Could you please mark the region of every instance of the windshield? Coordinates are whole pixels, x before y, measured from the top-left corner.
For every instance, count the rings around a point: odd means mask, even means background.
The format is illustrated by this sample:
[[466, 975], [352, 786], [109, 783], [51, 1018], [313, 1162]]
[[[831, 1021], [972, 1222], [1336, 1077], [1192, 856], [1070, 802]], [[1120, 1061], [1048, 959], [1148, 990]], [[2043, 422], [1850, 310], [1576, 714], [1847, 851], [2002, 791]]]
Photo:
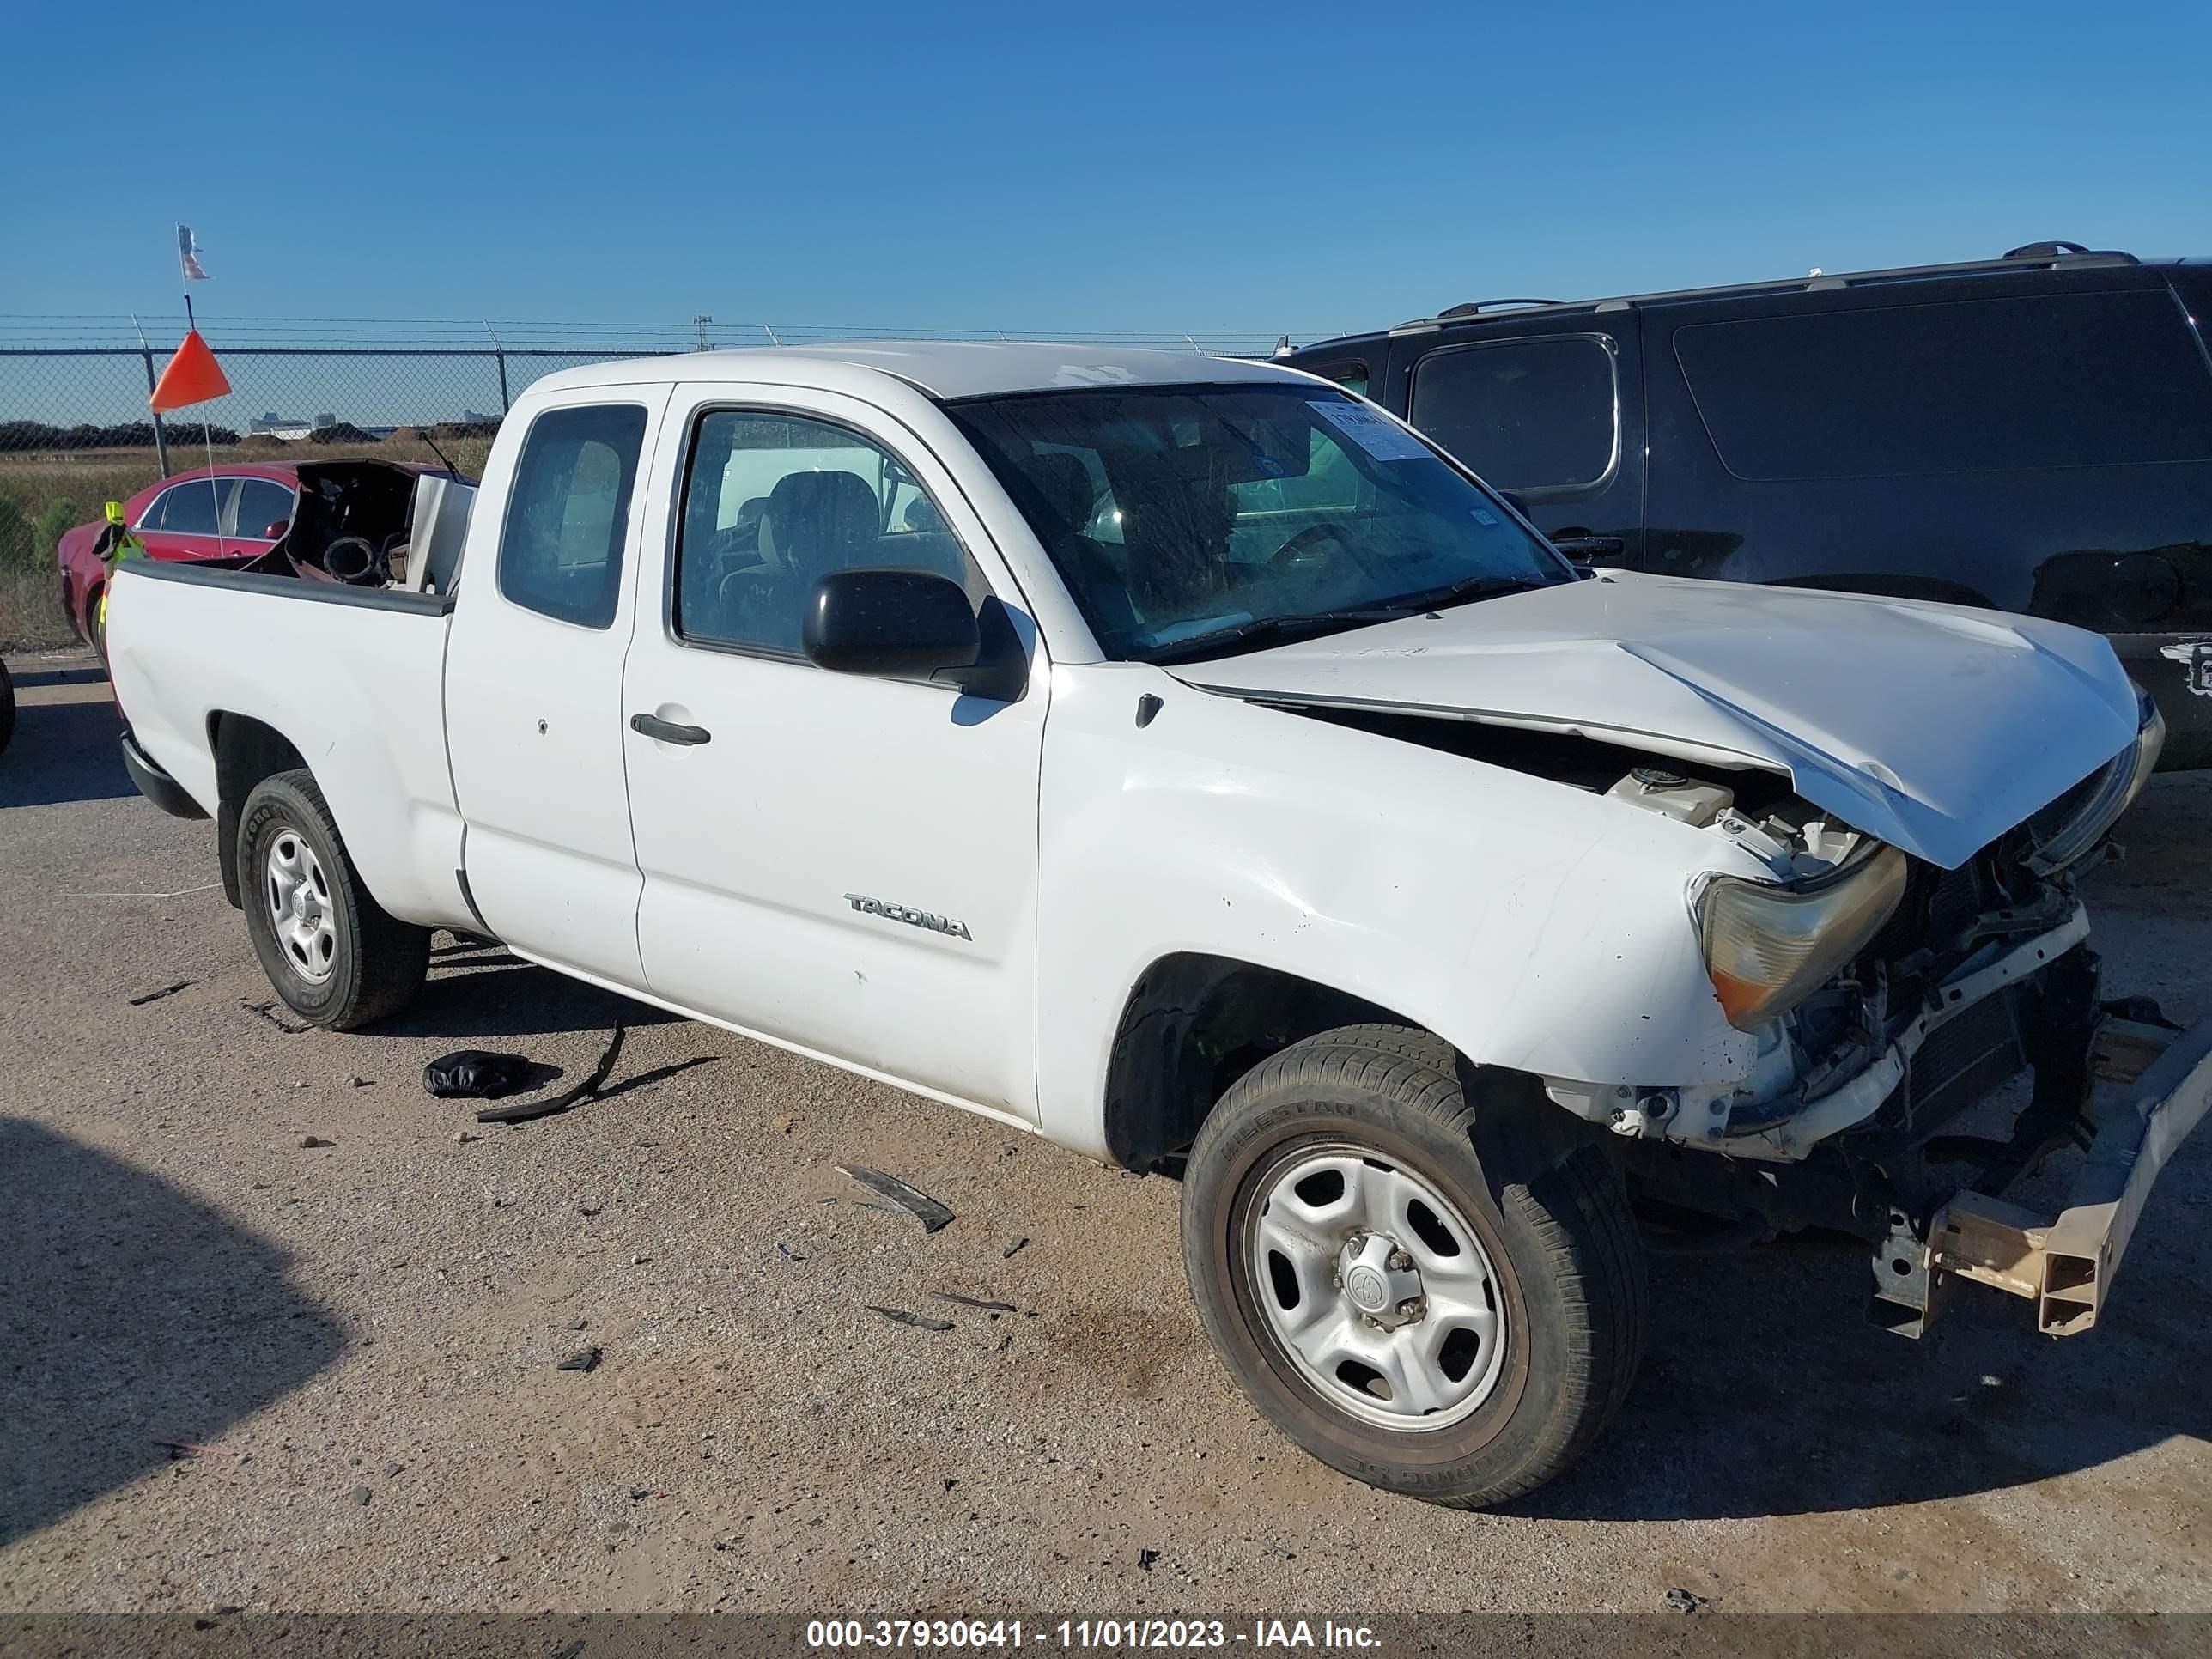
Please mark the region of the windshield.
[[1497, 501], [1427, 445], [1367, 405], [1318, 384], [1239, 384], [1214, 386], [1107, 387], [963, 400], [946, 406], [1034, 528], [1109, 657], [1157, 661], [1214, 654], [1382, 620], [1430, 605], [1575, 580], [1575, 573]]

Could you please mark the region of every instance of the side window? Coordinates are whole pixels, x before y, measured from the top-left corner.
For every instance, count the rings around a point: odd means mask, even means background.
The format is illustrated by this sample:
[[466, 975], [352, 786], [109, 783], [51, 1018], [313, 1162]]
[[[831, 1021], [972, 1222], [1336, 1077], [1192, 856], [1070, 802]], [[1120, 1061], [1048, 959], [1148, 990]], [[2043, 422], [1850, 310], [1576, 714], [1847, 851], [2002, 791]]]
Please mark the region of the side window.
[[282, 484], [266, 479], [249, 478], [240, 481], [224, 533], [255, 539], [268, 539], [270, 526], [281, 522], [288, 526], [294, 511], [293, 492]]
[[135, 531], [156, 531], [164, 528], [164, 515], [170, 495], [174, 492], [165, 490], [155, 496], [147, 507], [144, 513], [131, 526]]
[[931, 570], [962, 583], [974, 599], [983, 595], [982, 582], [935, 504], [897, 457], [849, 428], [803, 417], [723, 410], [703, 415], [695, 431], [678, 538], [674, 627], [684, 640], [798, 653], [805, 611], [817, 580], [832, 570], [890, 566]]
[[166, 533], [216, 536], [222, 507], [228, 504], [235, 481], [220, 477], [211, 483], [205, 479], [193, 480], [168, 490], [156, 509], [161, 515], [161, 527]]
[[2212, 459], [2212, 382], [2182, 313], [2165, 289], [1879, 307], [1686, 325], [1674, 332], [1674, 352], [1723, 463], [1740, 478], [1771, 480], [1938, 474]]
[[1614, 362], [1608, 347], [1592, 337], [1565, 337], [1442, 349], [1421, 360], [1415, 371], [1410, 422], [1496, 488], [1519, 490], [1586, 489], [1605, 481], [1614, 464], [1618, 435]]
[[516, 604], [564, 622], [597, 629], [610, 626], [618, 605], [624, 539], [647, 419], [644, 409], [629, 404], [552, 410], [538, 416], [528, 433], [516, 469], [500, 546], [497, 578], [501, 593]]

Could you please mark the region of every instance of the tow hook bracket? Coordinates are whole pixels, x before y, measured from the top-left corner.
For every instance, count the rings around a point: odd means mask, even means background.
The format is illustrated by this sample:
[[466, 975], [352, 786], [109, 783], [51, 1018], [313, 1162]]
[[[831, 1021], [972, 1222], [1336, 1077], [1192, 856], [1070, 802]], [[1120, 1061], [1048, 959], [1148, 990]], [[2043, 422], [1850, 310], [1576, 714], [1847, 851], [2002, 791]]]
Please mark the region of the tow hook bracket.
[[[2035, 1302], [2039, 1331], [2055, 1337], [2077, 1334], [2094, 1328], [2154, 1181], [2168, 1160], [2212, 1106], [2212, 1018], [2182, 1031], [2142, 1022], [2108, 1018], [2099, 1025], [2092, 1056], [2100, 1078], [2135, 1084], [2130, 1093], [2105, 1115], [2063, 1210], [2050, 1217], [1979, 1193], [1955, 1194], [1931, 1218], [1922, 1255], [1926, 1286], [1911, 1273], [1898, 1276], [1900, 1291], [1919, 1291], [1923, 1329], [1946, 1280], [1960, 1278]], [[1899, 1244], [1894, 1226], [1883, 1250]], [[1891, 1259], [1910, 1260], [1910, 1253], [1898, 1249]], [[1877, 1278], [1885, 1255], [1876, 1253]]]
[[1887, 1235], [1876, 1245], [1871, 1259], [1874, 1292], [1868, 1310], [1869, 1323], [1894, 1334], [1915, 1339], [1923, 1336], [1947, 1302], [1952, 1285], [1948, 1274], [1938, 1269], [1928, 1244], [1903, 1211], [1891, 1212]]

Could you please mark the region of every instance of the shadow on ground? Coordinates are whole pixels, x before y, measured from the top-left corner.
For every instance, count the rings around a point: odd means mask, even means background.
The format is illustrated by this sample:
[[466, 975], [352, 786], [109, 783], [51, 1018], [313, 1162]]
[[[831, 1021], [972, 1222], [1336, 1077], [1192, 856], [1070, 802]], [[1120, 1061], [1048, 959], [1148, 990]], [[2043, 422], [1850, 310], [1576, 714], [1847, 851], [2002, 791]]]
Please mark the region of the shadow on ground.
[[106, 672], [95, 660], [44, 667], [11, 669], [11, 679], [19, 690], [33, 687], [100, 684], [106, 679]]
[[0, 1333], [6, 1340], [0, 1387], [0, 1547], [165, 1464], [173, 1454], [156, 1443], [212, 1443], [233, 1424], [295, 1389], [339, 1357], [346, 1339], [330, 1312], [287, 1281], [288, 1255], [180, 1189], [103, 1152], [21, 1120], [0, 1119]]
[[[16, 729], [5, 753], [0, 756], [0, 809], [136, 797], [137, 793], [122, 763], [119, 744], [123, 726], [114, 703], [105, 697], [76, 701], [37, 701], [23, 694], [19, 683]], [[148, 802], [143, 810], [153, 814], [159, 811]]]
[[1778, 1249], [1705, 1261], [1670, 1259], [1654, 1263], [1654, 1320], [1642, 1372], [1618, 1419], [1579, 1463], [1514, 1509], [1526, 1516], [1582, 1520], [1743, 1518], [1877, 1508], [1990, 1491], [2096, 1468], [2177, 1437], [2212, 1438], [2212, 1398], [2201, 1385], [2212, 1301], [2203, 1287], [2212, 1160], [2199, 1152], [2169, 1168], [2134, 1240], [2104, 1323], [2066, 1340], [2037, 1336], [2028, 1302], [1963, 1286], [1929, 1335], [1917, 1343], [1862, 1325], [1869, 1269], [1859, 1255]]
[[374, 1028], [380, 1036], [465, 1038], [467, 1046], [484, 1046], [483, 1040], [610, 1030], [618, 1022], [632, 1028], [675, 1022], [680, 1017], [528, 963], [496, 945], [459, 941], [434, 947], [428, 980], [405, 1011]]

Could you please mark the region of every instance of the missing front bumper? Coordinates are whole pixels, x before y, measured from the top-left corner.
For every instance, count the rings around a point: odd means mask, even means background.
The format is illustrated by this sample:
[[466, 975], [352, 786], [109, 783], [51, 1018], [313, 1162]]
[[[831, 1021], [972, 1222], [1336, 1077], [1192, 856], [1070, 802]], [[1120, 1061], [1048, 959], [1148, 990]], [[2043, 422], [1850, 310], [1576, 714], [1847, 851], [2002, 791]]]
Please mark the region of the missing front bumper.
[[1919, 1261], [1907, 1262], [1924, 1323], [1933, 1318], [1950, 1283], [1964, 1279], [2035, 1301], [2039, 1330], [2053, 1336], [2076, 1335], [2094, 1327], [2157, 1176], [2212, 1105], [2212, 1018], [2179, 1033], [2132, 1022], [2108, 1021], [2100, 1031], [2094, 1052], [2099, 1077], [2135, 1085], [2100, 1125], [2064, 1208], [2052, 1218], [1971, 1191], [1955, 1195], [1930, 1218]]

